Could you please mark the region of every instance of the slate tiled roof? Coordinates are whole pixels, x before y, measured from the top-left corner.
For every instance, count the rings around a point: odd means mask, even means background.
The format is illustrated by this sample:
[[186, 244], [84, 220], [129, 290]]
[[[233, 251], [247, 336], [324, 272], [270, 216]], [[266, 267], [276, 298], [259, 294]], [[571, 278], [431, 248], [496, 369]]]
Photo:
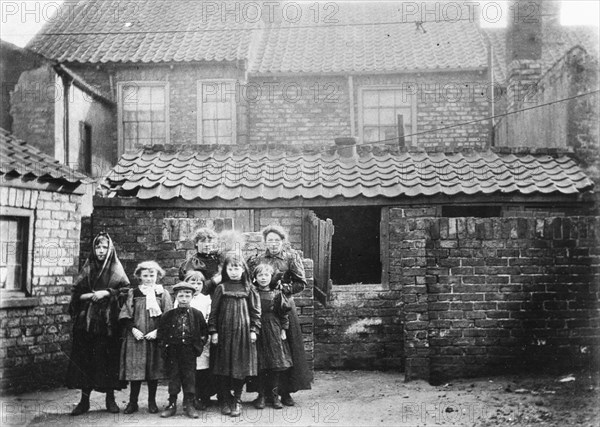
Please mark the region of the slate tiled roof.
[[[553, 25], [547, 24], [542, 27], [542, 56], [541, 60], [542, 72], [546, 71], [550, 68], [570, 50], [575, 46], [579, 46], [586, 50], [588, 54], [598, 57], [599, 52], [598, 29], [593, 27], [573, 27]], [[507, 81], [507, 61], [506, 40], [507, 30], [504, 28], [488, 28], [482, 31], [493, 47], [494, 51], [494, 71], [496, 80], [502, 83]]]
[[[363, 72], [372, 71], [461, 69], [484, 68], [487, 64], [484, 40], [474, 22], [428, 22], [420, 29], [401, 15], [398, 2], [335, 2], [337, 9], [327, 9], [324, 2], [319, 5], [320, 15], [315, 19], [315, 3], [295, 3], [302, 6], [299, 22], [292, 18], [268, 25], [243, 18], [244, 2], [231, 2], [230, 11], [237, 3], [239, 19], [236, 23], [236, 13], [207, 12], [206, 2], [173, 0], [138, 0], [131, 2], [108, 0], [80, 1], [66, 19], [52, 19], [27, 47], [59, 62], [103, 63], [108, 62], [168, 62], [249, 60], [249, 71], [261, 73], [296, 72]], [[281, 2], [273, 15], [282, 16]], [[267, 16], [269, 10], [262, 6], [261, 12]], [[221, 6], [227, 2], [218, 1], [211, 3]]]
[[493, 152], [453, 154], [414, 152], [376, 154], [370, 151], [354, 157], [342, 157], [336, 152], [297, 153], [251, 152], [234, 154], [230, 152], [172, 152], [147, 150], [123, 155], [108, 177], [110, 196], [135, 196], [139, 199], [227, 200], [237, 199], [256, 200], [333, 198], [338, 196], [346, 198], [383, 196], [392, 198], [401, 196], [510, 193], [517, 194], [543, 193], [576, 194], [590, 188], [593, 184], [571, 158], [565, 156], [497, 154]]
[[56, 160], [32, 146], [23, 141], [17, 139], [5, 130], [0, 128], [0, 173], [5, 176], [18, 176], [25, 177], [29, 179], [38, 179], [42, 181], [54, 181], [64, 184], [72, 184], [77, 185], [86, 180], [86, 176], [60, 163]]
[[49, 58], [62, 62], [102, 63], [109, 62], [148, 62], [231, 61], [247, 59], [253, 30], [260, 24], [246, 21], [236, 23], [234, 18], [224, 24], [219, 13], [208, 13], [205, 1], [157, 0], [138, 0], [127, 2], [116, 0], [89, 0], [71, 4], [61, 9], [60, 19], [50, 19], [40, 33], [29, 43], [28, 48]]

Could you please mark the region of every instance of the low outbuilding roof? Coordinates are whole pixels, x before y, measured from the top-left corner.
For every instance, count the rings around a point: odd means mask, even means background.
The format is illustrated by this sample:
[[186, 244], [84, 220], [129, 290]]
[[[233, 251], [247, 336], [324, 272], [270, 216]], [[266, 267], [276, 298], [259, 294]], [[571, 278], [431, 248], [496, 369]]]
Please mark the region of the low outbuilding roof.
[[573, 159], [565, 155], [515, 154], [504, 154], [491, 151], [462, 153], [402, 152], [359, 150], [360, 154], [346, 156], [334, 149], [311, 152], [292, 152], [267, 150], [225, 151], [156, 151], [148, 149], [132, 153], [124, 154], [107, 178], [109, 197], [135, 197], [139, 199], [186, 200], [268, 200], [354, 198], [449, 195], [502, 194], [555, 194], [570, 195], [582, 193], [594, 185]]
[[73, 191], [86, 180], [87, 176], [72, 169], [49, 156], [33, 146], [16, 138], [6, 130], [0, 128], [0, 173], [2, 177], [2, 185], [10, 185], [11, 179], [17, 178], [24, 182], [31, 182], [52, 184], [52, 188], [58, 191]]

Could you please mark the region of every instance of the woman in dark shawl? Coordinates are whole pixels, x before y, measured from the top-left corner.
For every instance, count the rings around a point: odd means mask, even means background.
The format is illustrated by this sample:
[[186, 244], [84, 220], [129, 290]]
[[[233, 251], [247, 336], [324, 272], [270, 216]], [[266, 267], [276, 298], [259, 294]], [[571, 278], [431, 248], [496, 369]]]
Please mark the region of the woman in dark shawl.
[[[264, 253], [252, 257], [247, 261], [252, 273], [255, 267], [262, 263], [268, 264], [274, 267], [275, 273], [274, 278], [278, 275], [281, 279], [281, 288], [283, 292], [289, 299], [291, 310], [289, 314], [289, 327], [287, 335], [287, 339], [292, 355], [293, 366], [282, 376], [279, 389], [282, 404], [292, 407], [295, 403], [290, 394], [299, 390], [307, 390], [311, 388], [312, 374], [307, 363], [301, 328], [295, 304], [292, 296], [305, 290], [306, 281], [303, 263], [298, 253], [290, 247], [287, 241], [287, 234], [283, 228], [277, 225], [271, 225], [263, 228], [262, 233], [266, 248]], [[254, 391], [250, 383], [250, 390], [246, 391]]]
[[115, 402], [114, 391], [123, 388], [119, 376], [120, 332], [118, 318], [120, 310], [120, 299], [126, 295], [130, 283], [117, 256], [110, 235], [101, 232], [94, 238], [90, 255], [74, 283], [69, 311], [73, 321], [73, 336], [72, 351], [67, 376], [67, 388], [82, 389], [81, 400], [70, 415], [80, 415], [87, 412], [90, 406], [90, 392], [95, 390], [106, 394], [106, 409], [112, 413], [119, 413], [119, 408]]

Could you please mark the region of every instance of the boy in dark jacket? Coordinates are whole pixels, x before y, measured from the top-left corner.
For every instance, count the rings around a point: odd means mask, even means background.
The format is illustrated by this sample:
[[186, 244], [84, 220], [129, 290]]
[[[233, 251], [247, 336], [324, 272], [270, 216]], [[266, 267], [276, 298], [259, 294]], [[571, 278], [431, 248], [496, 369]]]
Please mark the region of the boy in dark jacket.
[[168, 388], [169, 394], [169, 404], [161, 414], [161, 417], [166, 418], [175, 415], [177, 408], [177, 396], [180, 390], [183, 389], [184, 401], [184, 413], [191, 418], [199, 418], [194, 406], [195, 386], [196, 358], [201, 354], [208, 335], [208, 328], [202, 312], [189, 306], [196, 289], [194, 285], [186, 282], [180, 282], [172, 288], [179, 306], [163, 314], [158, 329], [157, 338], [162, 348], [169, 380]]

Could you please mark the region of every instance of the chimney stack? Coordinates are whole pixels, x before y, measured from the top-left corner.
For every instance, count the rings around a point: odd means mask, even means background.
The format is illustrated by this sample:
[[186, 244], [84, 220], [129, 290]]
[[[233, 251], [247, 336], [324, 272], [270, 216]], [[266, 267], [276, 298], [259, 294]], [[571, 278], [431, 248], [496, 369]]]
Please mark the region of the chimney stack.
[[357, 156], [356, 144], [357, 140], [355, 137], [339, 137], [334, 139], [337, 149], [339, 156], [345, 158], [356, 158]]
[[525, 103], [536, 103], [537, 84], [542, 74], [541, 64], [542, 50], [542, 9], [543, 5], [541, 0], [519, 0], [512, 4], [509, 19], [506, 43], [507, 51], [507, 70], [508, 78], [507, 87], [508, 104], [507, 112], [519, 110]]

